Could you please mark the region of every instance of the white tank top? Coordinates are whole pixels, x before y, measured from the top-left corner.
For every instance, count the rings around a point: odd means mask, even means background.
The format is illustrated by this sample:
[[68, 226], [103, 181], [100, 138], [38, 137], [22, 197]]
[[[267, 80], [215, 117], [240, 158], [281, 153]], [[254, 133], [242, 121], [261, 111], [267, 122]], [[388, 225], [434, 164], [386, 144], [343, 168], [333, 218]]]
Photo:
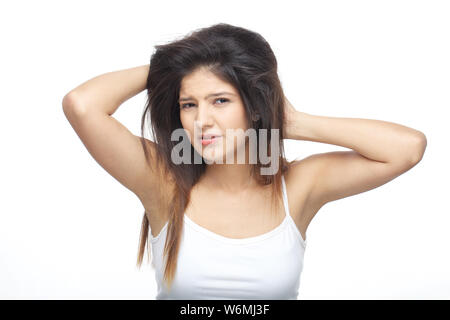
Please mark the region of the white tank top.
[[303, 239], [296, 225], [289, 212], [285, 180], [282, 175], [283, 201], [286, 214], [283, 222], [274, 229], [268, 232], [257, 236], [239, 239], [226, 237], [215, 233], [197, 224], [185, 215], [182, 235], [178, 257], [177, 268], [170, 292], [163, 280], [164, 267], [163, 262], [163, 253], [167, 232], [167, 222], [155, 238], [149, 233], [152, 250], [152, 263], [158, 288], [156, 300], [165, 299], [207, 300], [228, 299], [237, 300], [252, 299], [297, 300], [301, 272], [303, 268], [303, 259], [307, 241]]

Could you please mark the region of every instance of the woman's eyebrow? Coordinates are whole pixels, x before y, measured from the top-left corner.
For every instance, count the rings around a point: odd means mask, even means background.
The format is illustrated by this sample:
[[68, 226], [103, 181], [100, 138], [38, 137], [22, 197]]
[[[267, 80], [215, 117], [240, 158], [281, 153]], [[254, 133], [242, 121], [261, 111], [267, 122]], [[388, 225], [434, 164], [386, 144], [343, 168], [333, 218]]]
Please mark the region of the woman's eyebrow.
[[[219, 92], [217, 93], [213, 93], [208, 95], [203, 99], [208, 99], [210, 97], [224, 95], [232, 95], [234, 96], [235, 94], [228, 92]], [[193, 100], [193, 98], [191, 97], [183, 97], [179, 99], [179, 102], [189, 100]]]

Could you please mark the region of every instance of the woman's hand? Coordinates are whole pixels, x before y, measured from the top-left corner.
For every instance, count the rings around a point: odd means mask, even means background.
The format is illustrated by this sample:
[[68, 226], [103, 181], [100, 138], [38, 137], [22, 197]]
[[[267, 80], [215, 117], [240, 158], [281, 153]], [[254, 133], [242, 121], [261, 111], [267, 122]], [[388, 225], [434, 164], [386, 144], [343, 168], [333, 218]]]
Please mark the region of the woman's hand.
[[285, 96], [285, 100], [284, 107], [285, 117], [283, 135], [284, 139], [293, 139], [294, 135], [294, 129], [296, 126], [297, 118], [299, 113], [292, 105]]

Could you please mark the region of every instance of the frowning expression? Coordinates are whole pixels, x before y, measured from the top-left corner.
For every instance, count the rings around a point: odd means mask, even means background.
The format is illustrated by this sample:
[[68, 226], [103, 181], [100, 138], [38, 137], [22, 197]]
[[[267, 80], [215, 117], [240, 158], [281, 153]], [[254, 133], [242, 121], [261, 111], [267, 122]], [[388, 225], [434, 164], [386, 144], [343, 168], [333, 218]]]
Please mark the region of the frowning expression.
[[[237, 149], [245, 147], [245, 139], [237, 139], [231, 136], [227, 136], [226, 129], [242, 129], [244, 133], [248, 129], [246, 115], [244, 105], [239, 93], [232, 85], [216, 76], [205, 67], [200, 67], [182, 79], [179, 97], [179, 103], [180, 119], [183, 127], [187, 133], [193, 147], [204, 158], [210, 160], [222, 159], [224, 164], [226, 154], [235, 154]], [[212, 140], [210, 136], [201, 137], [199, 134], [215, 136]]]

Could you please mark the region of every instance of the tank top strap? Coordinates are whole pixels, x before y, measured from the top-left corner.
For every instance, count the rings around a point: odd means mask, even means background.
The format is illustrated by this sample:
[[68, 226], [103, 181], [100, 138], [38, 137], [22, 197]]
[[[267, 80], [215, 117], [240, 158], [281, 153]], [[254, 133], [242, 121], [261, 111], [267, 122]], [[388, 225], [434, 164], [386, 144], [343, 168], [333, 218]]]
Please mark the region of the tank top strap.
[[287, 194], [287, 190], [284, 175], [282, 175], [282, 189], [283, 201], [286, 212], [286, 216], [287, 215], [291, 217], [289, 208]]

